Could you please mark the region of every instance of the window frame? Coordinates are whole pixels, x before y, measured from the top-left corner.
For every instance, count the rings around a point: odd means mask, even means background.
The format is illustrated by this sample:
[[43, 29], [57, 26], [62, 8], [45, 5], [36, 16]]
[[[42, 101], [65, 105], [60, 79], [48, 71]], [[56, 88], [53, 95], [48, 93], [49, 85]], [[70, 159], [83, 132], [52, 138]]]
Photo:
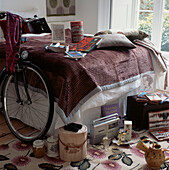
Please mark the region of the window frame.
[[[161, 50], [161, 44], [162, 32], [163, 20], [163, 16], [165, 0], [154, 0], [153, 18], [152, 25], [152, 38], [151, 40], [154, 44], [158, 50]], [[137, 5], [136, 3], [134, 8], [136, 8], [136, 6], [138, 6], [137, 11], [137, 17], [136, 21], [135, 25], [136, 23], [136, 28], [138, 28], [139, 14], [139, 6], [140, 0], [137, 0]], [[135, 11], [135, 9], [132, 10]]]
[[111, 19], [112, 15], [111, 17], [111, 4], [113, 0], [98, 0], [98, 14], [97, 27], [97, 31], [101, 31], [103, 30], [110, 29]]
[[[98, 0], [98, 28], [97, 26], [98, 31], [103, 30], [114, 28], [115, 28], [112, 21], [116, 19], [114, 15], [113, 14], [114, 11], [113, 10], [117, 7], [112, 6], [116, 3], [113, 3], [119, 0]], [[151, 40], [159, 51], [161, 50], [161, 42], [162, 34], [163, 18], [163, 14], [164, 10], [165, 0], [154, 0], [153, 20], [152, 23], [152, 40]], [[131, 0], [131, 15], [128, 19], [130, 23], [128, 24], [129, 28], [134, 29], [138, 29], [139, 13], [139, 6], [140, 0]], [[169, 56], [169, 52], [162, 51], [162, 53], [167, 54], [167, 52]], [[108, 18], [110, 19], [107, 19]]]

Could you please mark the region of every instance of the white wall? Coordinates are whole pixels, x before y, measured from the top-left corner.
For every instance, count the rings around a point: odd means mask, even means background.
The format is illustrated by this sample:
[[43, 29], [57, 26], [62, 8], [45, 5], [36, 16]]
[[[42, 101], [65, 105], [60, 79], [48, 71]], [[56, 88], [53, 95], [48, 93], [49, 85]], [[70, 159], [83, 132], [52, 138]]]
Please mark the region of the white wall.
[[84, 28], [84, 32], [87, 33], [95, 33], [97, 32], [98, 20], [98, 0], [76, 0], [76, 20], [82, 20], [83, 22]]
[[[9, 11], [20, 15], [24, 17], [34, 17], [35, 14], [39, 16], [40, 17], [46, 16], [46, 0], [28, 0], [30, 1], [24, 0], [0, 0], [0, 11]], [[0, 38], [3, 37], [1, 30], [0, 31]]]
[[10, 11], [15, 13], [19, 13], [21, 15], [25, 17], [33, 17], [34, 14], [37, 14], [39, 17], [47, 15], [46, 14], [46, 10], [45, 6], [46, 2], [45, 0], [28, 0], [30, 1], [24, 0], [1, 0], [1, 4], [0, 8], [1, 12], [2, 10], [5, 11]]
[[[66, 25], [66, 27], [69, 27], [69, 22], [73, 20], [82, 20], [84, 24], [84, 32], [87, 33], [96, 33], [97, 31], [98, 11], [98, 0], [76, 0], [76, 14], [75, 16], [71, 16], [51, 17], [47, 17], [47, 21], [49, 22], [49, 25], [54, 22], [54, 23], [58, 22], [56, 23], [64, 22]], [[36, 14], [40, 17], [46, 17], [46, 0], [0, 0], [0, 11], [9, 11], [20, 14], [21, 15], [24, 17], [33, 17], [35, 13]]]

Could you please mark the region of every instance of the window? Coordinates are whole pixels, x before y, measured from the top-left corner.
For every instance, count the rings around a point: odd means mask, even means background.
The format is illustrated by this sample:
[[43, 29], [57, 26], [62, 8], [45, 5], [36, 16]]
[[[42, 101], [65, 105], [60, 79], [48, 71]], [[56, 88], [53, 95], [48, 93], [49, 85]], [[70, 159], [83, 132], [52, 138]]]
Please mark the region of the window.
[[168, 51], [169, 53], [169, 0], [165, 0], [164, 12], [163, 16], [164, 14], [164, 20], [162, 28], [162, 34], [161, 49], [163, 51]]
[[[138, 28], [150, 34], [150, 38], [151, 40], [155, 45], [158, 50], [162, 50], [164, 52], [168, 52], [169, 55], [169, 0], [110, 0], [111, 3], [112, 1], [111, 12], [111, 19], [110, 28], [115, 29], [123, 29], [127, 28], [132, 29]], [[104, 7], [103, 4], [102, 7]]]
[[138, 3], [139, 8], [138, 13], [139, 17], [137, 24], [138, 24], [138, 28], [150, 34], [150, 38], [151, 40], [159, 50], [167, 52], [169, 52], [169, 0], [139, 0]]
[[140, 3], [138, 4], [139, 6], [139, 16], [138, 25], [139, 29], [146, 31], [150, 36], [150, 40], [152, 39], [151, 34], [152, 36], [152, 27], [153, 15], [153, 11], [154, 1], [152, 0], [140, 0]]

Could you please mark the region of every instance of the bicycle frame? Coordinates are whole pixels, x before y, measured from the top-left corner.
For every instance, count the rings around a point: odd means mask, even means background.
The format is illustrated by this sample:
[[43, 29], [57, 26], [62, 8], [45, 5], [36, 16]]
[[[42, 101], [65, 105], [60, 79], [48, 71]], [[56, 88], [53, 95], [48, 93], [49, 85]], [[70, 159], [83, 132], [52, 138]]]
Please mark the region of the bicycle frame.
[[7, 74], [6, 68], [5, 65], [0, 73], [0, 86], [1, 86], [6, 74]]
[[[50, 127], [51, 123], [53, 119], [54, 105], [54, 99], [49, 81], [42, 70], [38, 66], [27, 59], [28, 55], [28, 52], [22, 51], [21, 48], [21, 44], [23, 41], [22, 39], [18, 48], [17, 49], [17, 58], [15, 70], [14, 72], [8, 70], [8, 62], [0, 71], [0, 83], [1, 89], [0, 94], [2, 105], [0, 107], [0, 111], [2, 111], [7, 124], [9, 128], [15, 137], [25, 142], [32, 142], [36, 139], [42, 138], [46, 134]], [[8, 13], [0, 13], [0, 19], [3, 19], [6, 15], [8, 20]], [[22, 124], [19, 127], [19, 129], [24, 129], [26, 126], [26, 130], [22, 131], [18, 130], [18, 125]]]
[[[0, 86], [3, 87], [1, 86], [4, 79], [6, 75], [7, 74], [6, 69], [4, 66], [0, 73]], [[1, 88], [0, 97], [2, 103], [2, 90]], [[0, 110], [2, 110], [3, 106], [0, 108]]]
[[[18, 68], [17, 67], [16, 71], [14, 75], [14, 78], [15, 88], [17, 96], [17, 102], [21, 105], [23, 105], [23, 101], [21, 99], [18, 86], [18, 82], [17, 69], [20, 69], [20, 65], [24, 64], [22, 63], [27, 63], [27, 64], [31, 62], [29, 61], [25, 61], [25, 62], [21, 60], [20, 56], [19, 55]], [[24, 67], [22, 73], [23, 79], [25, 92], [27, 97], [27, 103], [30, 104], [32, 103], [28, 90], [28, 87], [25, 77]]]
[[[18, 85], [17, 73], [17, 69], [20, 69], [19, 66], [17, 67], [19, 68], [17, 68], [15, 73], [13, 74], [14, 78], [15, 87], [17, 98], [16, 102], [17, 102], [21, 105], [23, 105], [23, 101], [21, 99], [19, 90]], [[32, 103], [28, 90], [27, 82], [26, 81], [24, 72], [22, 72], [22, 74], [24, 82], [24, 86], [25, 92], [27, 96], [27, 100], [28, 104], [31, 104]], [[2, 85], [4, 84], [2, 84], [4, 80], [6, 75], [8, 75], [8, 73], [5, 66], [4, 66], [0, 73], [0, 86]], [[30, 61], [20, 61], [20, 60], [22, 59], [18, 60], [21, 62], [22, 64], [18, 64], [21, 65], [23, 64], [24, 63], [28, 63], [26, 64], [30, 63]], [[1, 90], [1, 101], [2, 99], [2, 88]]]

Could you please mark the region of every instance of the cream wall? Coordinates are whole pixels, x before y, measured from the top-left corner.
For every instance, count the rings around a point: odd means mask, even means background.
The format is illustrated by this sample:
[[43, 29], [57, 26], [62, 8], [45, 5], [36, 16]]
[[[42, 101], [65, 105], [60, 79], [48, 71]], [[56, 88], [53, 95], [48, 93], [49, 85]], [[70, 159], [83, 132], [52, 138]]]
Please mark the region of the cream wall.
[[[54, 22], [61, 23], [59, 22], [64, 22], [66, 25], [66, 27], [69, 27], [69, 22], [72, 20], [82, 20], [84, 23], [84, 32], [87, 33], [94, 33], [97, 31], [98, 11], [98, 0], [76, 0], [76, 15], [74, 16], [53, 17], [48, 17], [47, 20], [49, 23], [50, 24]], [[40, 17], [46, 17], [46, 0], [0, 0], [0, 11], [9, 11], [17, 13], [25, 17], [33, 17], [34, 14], [36, 14]]]
[[76, 19], [78, 20], [82, 20], [84, 24], [84, 32], [87, 33], [96, 33], [98, 24], [98, 0], [76, 0]]
[[46, 12], [45, 5], [45, 0], [28, 0], [30, 1], [24, 0], [0, 0], [1, 2], [0, 10], [3, 11], [9, 11], [17, 13], [23, 14], [24, 17], [33, 17], [33, 13], [31, 13], [31, 11], [35, 13], [36, 14], [38, 14], [41, 18], [41, 16], [45, 16]]

